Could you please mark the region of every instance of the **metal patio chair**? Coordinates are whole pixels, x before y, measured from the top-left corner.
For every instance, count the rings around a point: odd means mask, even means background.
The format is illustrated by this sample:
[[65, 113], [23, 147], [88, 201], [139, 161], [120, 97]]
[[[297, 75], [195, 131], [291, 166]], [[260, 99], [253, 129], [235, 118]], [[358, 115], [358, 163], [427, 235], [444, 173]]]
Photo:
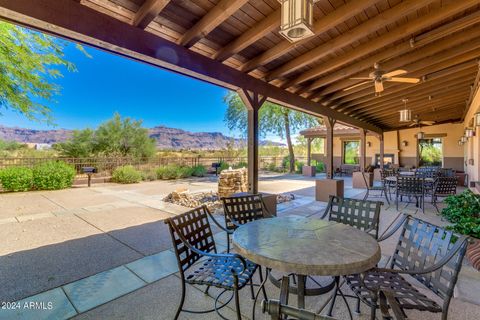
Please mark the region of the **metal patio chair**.
[[[366, 200], [370, 197], [381, 197], [384, 195], [386, 200], [389, 205], [390, 203], [389, 198], [388, 198], [386, 185], [383, 183], [380, 185], [375, 185], [370, 186], [369, 183], [368, 183], [364, 173], [362, 175], [367, 190], [365, 196], [364, 195], [364, 200]], [[370, 195], [370, 191], [380, 191], [380, 194], [378, 195]]]
[[439, 209], [437, 205], [437, 201], [439, 197], [444, 198], [450, 195], [455, 195], [457, 192], [457, 179], [454, 175], [453, 177], [441, 177], [437, 178], [434, 184], [434, 188], [429, 192], [427, 192], [431, 197], [431, 202], [436, 209], [439, 214]]
[[[391, 259], [390, 268], [374, 268], [362, 274], [345, 276], [347, 283], [352, 290], [371, 310], [371, 319], [375, 319], [376, 309], [381, 308], [380, 303], [386, 300], [395, 314], [401, 314], [406, 317], [404, 310], [412, 309], [437, 313], [442, 313], [442, 320], [447, 320], [448, 310], [467, 245], [468, 237], [456, 234], [450, 231], [409, 215], [402, 215], [397, 224], [378, 240], [383, 241], [394, 234], [402, 227], [396, 248]], [[409, 275], [417, 280], [442, 300], [442, 305], [422, 294], [402, 275]], [[378, 294], [383, 290], [383, 294]]]
[[383, 184], [390, 198], [391, 199], [392, 199], [391, 195], [391, 191], [396, 189], [396, 181], [390, 181], [385, 178], [392, 177], [396, 177], [397, 175], [397, 171], [394, 169], [384, 169], [380, 171], [382, 184]]
[[438, 171], [438, 176], [441, 177], [455, 177], [456, 175], [456, 170], [455, 170], [451, 168], [440, 168]]
[[422, 178], [411, 176], [401, 176], [400, 174], [397, 178], [396, 189], [396, 208], [398, 211], [398, 207], [399, 197], [402, 202], [404, 196], [409, 198], [414, 197], [416, 200], [416, 206], [421, 208], [424, 213], [424, 198], [425, 194], [424, 189], [424, 179]]
[[[234, 298], [236, 310], [237, 320], [241, 319], [238, 291], [248, 284], [257, 268], [257, 265], [245, 259], [241, 255], [230, 253], [218, 254], [215, 242], [210, 225], [209, 217], [220, 227], [205, 205], [177, 216], [164, 220], [169, 228], [182, 282], [182, 296], [174, 319], [178, 319], [180, 312], [199, 313], [207, 313], [215, 311], [224, 319], [225, 319], [218, 311]], [[200, 311], [183, 309], [187, 284], [207, 285], [207, 291], [210, 286], [225, 289], [216, 297], [214, 308]], [[233, 296], [224, 304], [217, 306], [219, 298], [227, 291], [233, 291]]]
[[339, 223], [346, 224], [370, 234], [376, 239], [378, 238], [379, 220], [382, 202], [378, 201], [361, 200], [348, 198], [343, 198], [331, 195], [325, 212], [321, 219], [328, 217], [328, 221], [334, 221]]
[[299, 309], [288, 305], [289, 287], [289, 276], [283, 276], [281, 283], [281, 290], [279, 300], [271, 299], [262, 301], [262, 312], [270, 315], [272, 320], [296, 319], [301, 320], [334, 320], [334, 318], [317, 314], [303, 309]]

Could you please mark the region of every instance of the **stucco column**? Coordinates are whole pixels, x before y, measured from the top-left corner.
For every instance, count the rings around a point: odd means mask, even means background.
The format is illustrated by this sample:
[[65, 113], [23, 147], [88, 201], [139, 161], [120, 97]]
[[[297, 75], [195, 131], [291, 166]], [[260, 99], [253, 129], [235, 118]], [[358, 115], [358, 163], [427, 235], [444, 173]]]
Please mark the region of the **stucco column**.
[[380, 144], [379, 157], [380, 165], [380, 169], [383, 170], [384, 168], [384, 139], [383, 132], [382, 134], [378, 136]]
[[366, 162], [366, 138], [367, 130], [364, 129], [360, 129], [360, 170], [361, 172], [365, 172]]
[[326, 126], [326, 178], [329, 179], [333, 179], [334, 170], [333, 167], [333, 131], [336, 120], [333, 118], [328, 117], [324, 117], [324, 122]]
[[311, 145], [313, 138], [307, 138], [307, 166], [311, 166]]

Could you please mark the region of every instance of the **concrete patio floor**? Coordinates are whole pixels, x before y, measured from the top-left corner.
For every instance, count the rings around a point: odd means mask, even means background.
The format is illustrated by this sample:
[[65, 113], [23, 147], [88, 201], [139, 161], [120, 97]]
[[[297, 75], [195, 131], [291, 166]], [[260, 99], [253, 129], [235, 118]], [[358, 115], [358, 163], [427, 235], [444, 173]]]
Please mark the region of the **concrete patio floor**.
[[[30, 302], [34, 301], [53, 302], [54, 308], [45, 310], [32, 309], [0, 310], [0, 319], [65, 319], [75, 316], [80, 319], [172, 319], [180, 296], [180, 285], [175, 258], [171, 250], [170, 237], [162, 219], [183, 212], [186, 208], [164, 203], [161, 199], [168, 193], [178, 188], [187, 188], [192, 191], [215, 190], [217, 181], [211, 177], [207, 178], [170, 182], [158, 181], [133, 185], [97, 185], [91, 188], [79, 188], [57, 191], [0, 195], [0, 231], [4, 244], [0, 250], [0, 301], [15, 301]], [[326, 204], [314, 201], [313, 179], [294, 175], [269, 175], [261, 177], [260, 190], [273, 193], [290, 192], [298, 196], [295, 201], [280, 205], [279, 215], [321, 216]], [[464, 266], [451, 307], [449, 319], [476, 319], [480, 313], [480, 299], [475, 293], [480, 286], [480, 274], [468, 266]], [[210, 308], [213, 300], [198, 288], [189, 286], [186, 306], [200, 309]], [[420, 217], [438, 224], [443, 223], [428, 203], [426, 215], [416, 211], [415, 205], [402, 205], [400, 209], [405, 212], [415, 213]], [[382, 208], [381, 230], [385, 229], [398, 214], [393, 205]], [[245, 318], [251, 318], [251, 302], [248, 290], [243, 290], [242, 308]], [[346, 197], [361, 197], [364, 190], [351, 188], [351, 180], [346, 178]], [[327, 296], [307, 298], [307, 307], [315, 309], [326, 300]], [[184, 313], [181, 319], [217, 319], [217, 314], [195, 315]], [[382, 253], [386, 255], [392, 252], [396, 240], [395, 236], [389, 241], [382, 243]], [[345, 306], [338, 302], [334, 315], [340, 319], [346, 319]], [[226, 240], [223, 233], [216, 233], [216, 239], [222, 250]], [[269, 297], [278, 298], [278, 290], [269, 284]], [[235, 318], [230, 306], [223, 310], [228, 318]], [[426, 313], [420, 317], [427, 319], [439, 319], [438, 315]], [[367, 319], [367, 309], [363, 308], [364, 313], [355, 319]], [[413, 320], [421, 316], [415, 313], [408, 313]], [[295, 304], [296, 298], [292, 296], [290, 301]]]

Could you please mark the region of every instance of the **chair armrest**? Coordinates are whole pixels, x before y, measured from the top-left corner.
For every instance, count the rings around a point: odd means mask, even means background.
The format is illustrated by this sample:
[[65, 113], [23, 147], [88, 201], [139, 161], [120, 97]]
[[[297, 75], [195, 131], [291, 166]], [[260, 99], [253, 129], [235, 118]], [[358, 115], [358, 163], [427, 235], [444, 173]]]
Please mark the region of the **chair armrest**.
[[405, 270], [399, 269], [379, 268], [375, 268], [371, 269], [372, 271], [385, 272], [414, 275], [431, 273], [443, 267], [462, 247], [467, 244], [468, 238], [463, 236], [458, 239], [454, 246], [450, 249], [448, 254], [446, 255], [436, 263], [430, 266], [423, 269], [417, 270]]
[[[392, 222], [380, 236], [377, 241], [380, 242], [385, 240], [389, 238], [398, 231], [398, 230], [405, 222], [409, 215], [402, 213], [400, 213]], [[396, 224], [394, 223], [398, 220]]]
[[207, 211], [207, 214], [217, 226], [228, 234], [233, 234], [234, 230], [229, 230], [220, 224], [216, 218], [213, 215], [208, 208], [204, 204], [203, 206], [206, 213]]

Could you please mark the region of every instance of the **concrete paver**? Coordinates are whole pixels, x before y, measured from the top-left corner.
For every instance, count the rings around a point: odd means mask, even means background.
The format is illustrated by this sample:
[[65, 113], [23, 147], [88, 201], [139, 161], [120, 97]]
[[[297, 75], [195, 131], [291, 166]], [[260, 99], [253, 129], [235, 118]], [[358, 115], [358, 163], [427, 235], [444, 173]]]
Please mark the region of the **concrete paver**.
[[170, 250], [166, 250], [150, 256], [148, 256], [130, 263], [125, 266], [146, 282], [150, 283], [170, 275], [170, 274], [178, 272], [178, 266], [176, 257], [174, 253]]

